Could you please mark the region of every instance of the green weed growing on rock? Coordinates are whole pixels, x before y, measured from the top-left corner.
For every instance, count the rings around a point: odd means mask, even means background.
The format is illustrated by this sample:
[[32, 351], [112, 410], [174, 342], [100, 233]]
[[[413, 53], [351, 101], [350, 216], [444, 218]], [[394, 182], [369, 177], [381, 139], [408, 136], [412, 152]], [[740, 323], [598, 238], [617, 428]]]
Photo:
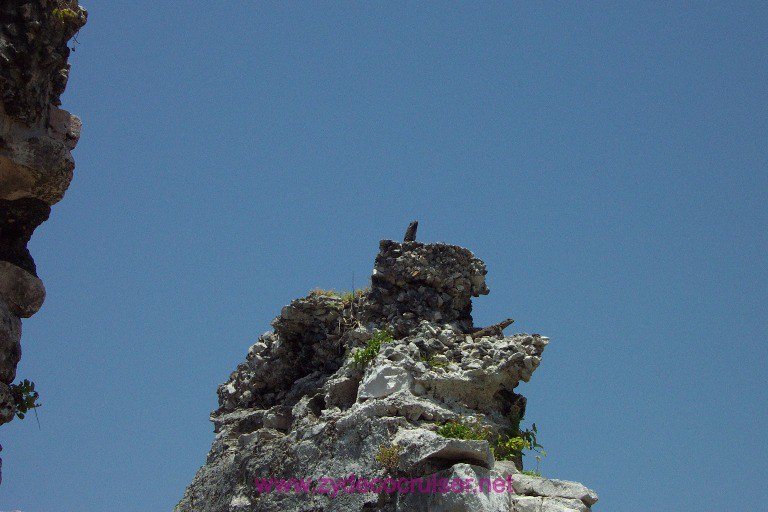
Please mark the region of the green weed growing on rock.
[[536, 468], [537, 469], [533, 470], [522, 471], [523, 474], [534, 477], [540, 477], [542, 476], [539, 470], [539, 463], [541, 459], [541, 456], [536, 455], [538, 456], [535, 457], [537, 461]]
[[319, 296], [334, 297], [339, 298], [342, 296], [336, 291], [331, 289], [327, 290], [319, 288], [315, 288], [310, 291], [310, 296]]
[[379, 446], [379, 450], [376, 456], [376, 461], [392, 472], [396, 471], [399, 461], [399, 457], [402, 449], [396, 445], [387, 446], [383, 444]]
[[353, 365], [360, 367], [365, 367], [368, 363], [374, 359], [379, 352], [383, 343], [393, 342], [393, 335], [389, 330], [385, 329], [383, 330], [376, 331], [371, 340], [369, 340], [365, 348], [359, 348], [352, 353]]
[[64, 0], [59, 0], [56, 2], [57, 6], [52, 11], [53, 16], [62, 23], [67, 23], [67, 22], [79, 19], [83, 14], [82, 8], [75, 3], [75, 8], [72, 8], [71, 3]]
[[331, 289], [314, 288], [310, 292], [310, 296], [319, 297], [328, 297], [341, 299], [341, 303], [337, 305], [337, 309], [342, 310], [347, 307], [356, 305], [364, 296], [369, 290], [366, 288], [354, 290], [353, 292], [349, 291], [338, 291]]
[[469, 418], [459, 417], [459, 420], [451, 420], [441, 424], [437, 432], [440, 435], [447, 438], [467, 440], [489, 440], [492, 435], [492, 431], [491, 427], [484, 424], [477, 418]]
[[8, 385], [13, 398], [16, 410], [16, 416], [20, 419], [24, 419], [27, 412], [42, 405], [36, 402], [39, 397], [38, 391], [35, 391], [35, 383], [26, 379], [17, 384]]
[[345, 291], [340, 294], [340, 297], [345, 304], [350, 304], [354, 301], [361, 299], [369, 290], [368, 288], [361, 288], [363, 289], [358, 289], [354, 291]]
[[[546, 457], [546, 454], [542, 445], [538, 443], [537, 438], [538, 431], [535, 423], [532, 424], [532, 429], [520, 430], [519, 423], [520, 420], [517, 420], [511, 433], [505, 436], [500, 435], [492, 449], [496, 460], [511, 460], [524, 456], [523, 450], [532, 450]], [[540, 460], [539, 455], [536, 460]]]
[[367, 288], [358, 289], [353, 292], [351, 291], [338, 291], [331, 289], [314, 288], [310, 291], [310, 295], [317, 296], [323, 296], [339, 298], [345, 303], [349, 303], [362, 297], [368, 290]]
[[457, 420], [451, 420], [440, 425], [437, 432], [441, 436], [448, 438], [468, 440], [484, 440], [490, 442], [492, 452], [496, 460], [513, 460], [523, 456], [523, 450], [532, 450], [546, 456], [543, 446], [538, 443], [536, 436], [538, 432], [536, 425], [532, 424], [532, 430], [521, 431], [519, 427], [519, 420], [515, 422], [514, 427], [508, 435], [497, 435], [495, 441], [491, 442], [494, 436], [493, 430], [490, 426], [485, 424], [478, 418], [466, 418], [461, 417]]
[[446, 368], [449, 366], [449, 362], [439, 360], [434, 357], [429, 357], [429, 358], [422, 356], [420, 360], [432, 368]]
[[517, 437], [501, 436], [501, 434], [492, 448], [495, 460], [512, 460], [520, 456], [523, 450], [526, 446], [524, 439]]

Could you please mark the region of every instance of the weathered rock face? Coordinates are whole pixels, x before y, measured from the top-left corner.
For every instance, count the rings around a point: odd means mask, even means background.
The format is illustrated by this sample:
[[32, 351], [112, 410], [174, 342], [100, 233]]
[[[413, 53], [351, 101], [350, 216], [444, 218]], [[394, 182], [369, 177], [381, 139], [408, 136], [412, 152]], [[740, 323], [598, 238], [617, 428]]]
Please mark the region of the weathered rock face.
[[[176, 512], [422, 510], [445, 511], [588, 511], [597, 500], [596, 494], [580, 484], [523, 475], [520, 454], [504, 457], [492, 445], [514, 432], [525, 413], [525, 398], [514, 391], [520, 381], [529, 381], [549, 340], [539, 335], [517, 334], [505, 337], [500, 329], [488, 335], [472, 326], [471, 297], [487, 293], [485, 264], [466, 249], [452, 245], [382, 241], [373, 273], [371, 289], [347, 297], [317, 291], [286, 306], [272, 324], [275, 330], [262, 335], [249, 350], [246, 360], [218, 390], [219, 408], [211, 414], [216, 434], [209, 456], [176, 508]], [[484, 440], [445, 438], [441, 426], [450, 421], [483, 427]], [[442, 492], [441, 480], [461, 487]], [[323, 478], [335, 479], [325, 493]]]
[[80, 119], [58, 108], [69, 74], [67, 43], [86, 22], [87, 12], [73, 0], [32, 0], [24, 2], [0, 1], [0, 424], [12, 421], [16, 410], [9, 388], [16, 376], [16, 366], [21, 356], [21, 319], [32, 315], [42, 306], [46, 291], [37, 276], [35, 262], [26, 247], [35, 229], [48, 218], [52, 205], [61, 200], [72, 178], [74, 163], [70, 151], [75, 147], [80, 133]]

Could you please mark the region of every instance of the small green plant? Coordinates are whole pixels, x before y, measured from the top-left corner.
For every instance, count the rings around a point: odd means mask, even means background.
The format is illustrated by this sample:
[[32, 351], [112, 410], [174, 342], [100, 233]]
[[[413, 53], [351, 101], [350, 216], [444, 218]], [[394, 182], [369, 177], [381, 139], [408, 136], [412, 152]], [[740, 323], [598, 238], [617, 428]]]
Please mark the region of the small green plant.
[[354, 366], [362, 367], [366, 366], [369, 362], [373, 360], [379, 352], [383, 343], [393, 342], [393, 337], [391, 331], [386, 329], [382, 330], [376, 331], [371, 340], [369, 340], [365, 348], [359, 348], [352, 353], [352, 358]]
[[310, 291], [310, 296], [319, 296], [334, 297], [341, 298], [340, 294], [334, 290], [326, 290], [319, 288], [315, 288]]
[[394, 472], [397, 468], [401, 451], [401, 447], [394, 445], [387, 446], [383, 444], [379, 446], [379, 450], [376, 456], [376, 461], [392, 472]]
[[[536, 437], [538, 432], [536, 425], [532, 423], [532, 429], [521, 431], [519, 427], [520, 419], [515, 419], [509, 434], [496, 436], [495, 441], [491, 443], [491, 450], [496, 460], [514, 460], [524, 456], [523, 450], [532, 450], [539, 453], [536, 457], [537, 461], [536, 476], [540, 476], [538, 465], [542, 455], [546, 456], [543, 446], [539, 444]], [[440, 425], [437, 432], [441, 436], [449, 438], [469, 440], [484, 440], [490, 442], [494, 435], [493, 430], [490, 426], [485, 424], [478, 418], [465, 418], [460, 416], [458, 420], [451, 420]]]
[[361, 288], [363, 289], [358, 289], [354, 291], [345, 291], [339, 294], [340, 297], [345, 304], [351, 304], [352, 302], [361, 298], [369, 291], [368, 288]]
[[[536, 425], [532, 423], [532, 429], [520, 430], [519, 426], [521, 419], [516, 419], [513, 423], [513, 427], [510, 434], [505, 436], [500, 435], [492, 448], [496, 460], [511, 460], [524, 456], [523, 450], [532, 450], [544, 456], [547, 456], [542, 445], [538, 443], [537, 438], [538, 431]], [[540, 460], [540, 456], [536, 455], [537, 460]]]
[[421, 361], [433, 368], [444, 368], [448, 367], [449, 363], [448, 362], [437, 360], [434, 356], [428, 358], [422, 356]]
[[79, 5], [75, 4], [76, 8], [74, 10], [71, 6], [71, 3], [66, 0], [57, 0], [56, 5], [52, 12], [53, 16], [63, 23], [79, 18], [82, 14], [82, 10]]
[[35, 388], [35, 383], [26, 379], [17, 384], [8, 385], [13, 398], [16, 410], [16, 416], [20, 419], [24, 419], [27, 412], [31, 409], [35, 409], [41, 406], [37, 401], [39, 395]]
[[340, 298], [346, 304], [350, 303], [354, 300], [361, 298], [368, 290], [367, 288], [354, 290], [354, 292], [345, 290], [340, 292], [332, 289], [327, 289], [315, 288], [310, 291], [310, 295], [315, 296], [323, 296]]
[[492, 448], [493, 455], [496, 460], [512, 460], [520, 456], [526, 447], [525, 440], [520, 437], [513, 437], [500, 435]]
[[[74, 33], [67, 32], [67, 38], [71, 37], [75, 44], [80, 44], [76, 37], [79, 33], [79, 29], [86, 21], [87, 11], [78, 5], [77, 1], [71, 0], [55, 0], [55, 7], [51, 12], [52, 18], [68, 31], [70, 27], [75, 29]], [[73, 52], [75, 51], [75, 45], [68, 48]]]
[[66, 8], [58, 9], [60, 8], [55, 8], [52, 13], [55, 17], [59, 19], [59, 21], [64, 22], [70, 19], [78, 18], [77, 12], [70, 8]]
[[538, 431], [535, 423], [532, 423], [532, 430], [528, 430], [520, 431], [520, 435], [524, 440], [526, 444], [526, 448], [537, 452], [546, 457], [546, 453], [543, 449], [543, 446], [537, 442], [537, 435]]
[[479, 418], [465, 418], [460, 416], [458, 420], [451, 420], [441, 424], [437, 432], [441, 436], [448, 438], [468, 440], [489, 440], [492, 435], [492, 429], [488, 426], [483, 424]]
[[541, 477], [541, 474], [539, 470], [539, 465], [541, 458], [542, 457], [538, 455], [535, 457], [537, 461], [536, 468], [535, 470], [522, 471], [522, 473], [527, 475], [530, 476], [537, 477]]

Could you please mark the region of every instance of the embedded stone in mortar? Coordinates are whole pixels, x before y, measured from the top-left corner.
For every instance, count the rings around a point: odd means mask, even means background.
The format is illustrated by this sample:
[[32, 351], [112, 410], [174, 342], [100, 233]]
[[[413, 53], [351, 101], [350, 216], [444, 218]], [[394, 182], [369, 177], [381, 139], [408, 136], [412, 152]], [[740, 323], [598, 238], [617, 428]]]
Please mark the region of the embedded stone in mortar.
[[471, 313], [472, 309], [471, 298], [489, 293], [485, 280], [486, 271], [485, 264], [470, 251], [462, 247], [439, 243], [431, 244], [382, 240], [371, 279], [371, 290], [366, 299], [363, 320], [390, 324], [397, 335], [404, 335], [416, 328], [421, 320], [439, 323], [454, 323], [462, 331], [469, 331], [473, 326]]

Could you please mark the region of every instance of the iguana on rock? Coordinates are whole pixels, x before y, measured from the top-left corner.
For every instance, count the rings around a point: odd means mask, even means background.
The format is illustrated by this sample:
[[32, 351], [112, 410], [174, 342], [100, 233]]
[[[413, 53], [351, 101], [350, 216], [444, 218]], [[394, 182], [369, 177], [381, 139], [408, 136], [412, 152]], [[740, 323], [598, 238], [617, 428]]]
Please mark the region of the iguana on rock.
[[503, 334], [503, 330], [515, 321], [509, 317], [508, 319], [493, 325], [470, 332], [469, 334], [473, 339], [477, 339], [488, 336], [501, 335]]
[[404, 236], [404, 242], [414, 242], [416, 238], [416, 233], [418, 226], [418, 221], [414, 221], [410, 223]]

